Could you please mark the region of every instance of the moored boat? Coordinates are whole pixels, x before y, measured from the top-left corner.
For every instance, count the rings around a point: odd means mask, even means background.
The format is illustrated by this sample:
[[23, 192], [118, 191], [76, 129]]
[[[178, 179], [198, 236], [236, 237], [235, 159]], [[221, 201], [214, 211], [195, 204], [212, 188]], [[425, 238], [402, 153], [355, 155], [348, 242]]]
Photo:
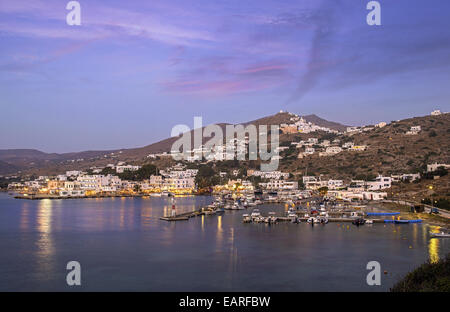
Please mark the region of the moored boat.
[[430, 233], [430, 236], [433, 238], [450, 238], [450, 233], [446, 233], [442, 232], [440, 233]]

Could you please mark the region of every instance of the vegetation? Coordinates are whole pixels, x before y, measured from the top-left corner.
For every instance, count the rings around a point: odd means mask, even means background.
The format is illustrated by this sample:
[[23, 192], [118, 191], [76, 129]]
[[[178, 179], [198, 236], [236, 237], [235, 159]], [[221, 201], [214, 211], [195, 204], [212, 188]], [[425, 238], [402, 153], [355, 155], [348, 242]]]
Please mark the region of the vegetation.
[[450, 254], [447, 254], [446, 258], [434, 263], [427, 262], [408, 274], [401, 280], [395, 284], [391, 290], [393, 292], [450, 292]]
[[157, 172], [157, 168], [155, 165], [151, 164], [147, 164], [142, 166], [139, 170], [135, 171], [126, 171], [117, 175], [123, 180], [137, 181], [141, 181], [147, 179], [149, 179], [151, 175], [155, 175]]
[[219, 183], [219, 179], [220, 179], [216, 173], [216, 172], [211, 166], [207, 165], [203, 166], [200, 166], [195, 181], [196, 182], [198, 187], [201, 188], [208, 188], [213, 186]]

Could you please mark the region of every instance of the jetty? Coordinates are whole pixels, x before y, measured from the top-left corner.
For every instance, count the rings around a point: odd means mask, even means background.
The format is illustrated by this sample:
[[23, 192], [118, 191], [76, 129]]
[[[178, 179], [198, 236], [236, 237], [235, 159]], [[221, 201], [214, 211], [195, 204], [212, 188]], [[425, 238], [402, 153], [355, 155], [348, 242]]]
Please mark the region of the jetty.
[[205, 214], [205, 212], [203, 208], [201, 208], [196, 210], [173, 215], [174, 216], [164, 216], [159, 218], [160, 220], [169, 221], [183, 221], [188, 220], [193, 217], [199, 216]]

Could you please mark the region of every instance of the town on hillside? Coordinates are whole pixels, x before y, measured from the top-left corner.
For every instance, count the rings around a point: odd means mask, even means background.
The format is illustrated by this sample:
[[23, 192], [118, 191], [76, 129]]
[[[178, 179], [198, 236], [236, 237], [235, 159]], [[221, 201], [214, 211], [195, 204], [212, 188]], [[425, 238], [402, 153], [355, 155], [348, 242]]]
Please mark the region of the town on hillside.
[[[308, 160], [316, 163], [323, 159], [330, 159], [326, 161], [332, 163], [337, 155], [357, 155], [374, 149], [378, 146], [362, 144], [354, 139], [359, 135], [391, 126], [396, 129], [395, 120], [389, 124], [383, 121], [373, 126], [349, 127], [343, 132], [314, 124], [295, 114], [287, 113], [290, 122], [280, 124], [281, 143], [277, 150], [281, 162], [280, 170], [268, 171], [259, 170], [252, 161], [240, 162], [235, 160], [217, 160], [217, 153], [223, 153], [223, 159], [227, 157], [225, 149], [216, 150], [214, 156], [208, 159], [198, 159], [197, 155], [206, 149], [204, 145], [192, 150], [193, 155], [190, 159], [174, 162], [171, 153], [166, 152], [146, 155], [143, 163], [128, 163], [121, 161], [100, 166], [94, 166], [84, 170], [67, 170], [56, 175], [41, 175], [27, 178], [19, 175], [10, 175], [2, 177], [3, 185], [20, 198], [38, 199], [43, 198], [63, 198], [133, 196], [193, 195], [209, 193], [225, 195], [234, 193], [275, 192], [292, 195], [301, 198], [319, 193], [326, 193], [329, 198], [347, 201], [370, 200], [379, 200], [402, 195], [392, 191], [392, 186], [404, 184], [407, 191], [409, 185], [417, 184], [425, 180], [436, 181], [441, 178], [447, 193], [436, 194], [439, 198], [441, 208], [448, 208], [448, 186], [447, 175], [450, 165], [446, 162], [430, 162], [424, 167], [409, 171], [407, 166], [390, 174], [385, 174], [380, 170], [375, 174], [341, 174], [337, 171], [332, 172], [313, 169], [315, 164], [289, 169], [289, 159], [295, 158], [299, 161]], [[423, 125], [416, 123], [397, 135], [407, 137], [421, 135]], [[249, 140], [248, 135], [242, 139], [234, 138], [232, 143], [239, 149], [248, 150]], [[437, 110], [430, 114], [434, 117], [446, 114]], [[161, 165], [161, 158], [170, 160], [167, 165]], [[430, 198], [422, 198], [419, 200], [429, 202]], [[318, 133], [323, 136], [310, 136]], [[448, 154], [441, 158], [447, 160]]]

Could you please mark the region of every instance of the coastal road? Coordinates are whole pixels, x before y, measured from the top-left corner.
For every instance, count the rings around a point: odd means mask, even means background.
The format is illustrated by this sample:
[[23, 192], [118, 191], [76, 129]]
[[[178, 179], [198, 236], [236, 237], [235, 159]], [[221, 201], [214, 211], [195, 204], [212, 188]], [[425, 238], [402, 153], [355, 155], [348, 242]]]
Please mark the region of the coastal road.
[[[450, 211], [434, 207], [433, 207], [429, 205], [423, 204], [424, 206], [425, 212], [429, 213], [431, 212], [431, 208], [437, 209], [439, 212], [439, 216], [449, 219], [450, 219]], [[383, 202], [396, 203], [409, 206], [420, 205], [422, 204], [418, 203], [412, 202], [398, 199], [400, 200], [383, 200]]]

